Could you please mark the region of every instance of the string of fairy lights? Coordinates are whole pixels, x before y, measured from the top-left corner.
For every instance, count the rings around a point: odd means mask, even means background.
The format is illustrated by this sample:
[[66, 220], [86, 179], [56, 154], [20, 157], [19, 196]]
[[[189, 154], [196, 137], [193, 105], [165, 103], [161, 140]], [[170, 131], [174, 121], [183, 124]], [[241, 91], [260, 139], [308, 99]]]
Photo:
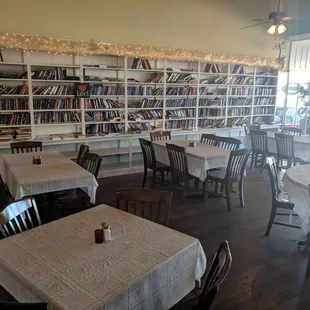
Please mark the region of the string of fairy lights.
[[29, 35], [6, 33], [0, 32], [0, 49], [21, 50], [31, 52], [44, 52], [52, 54], [88, 56], [104, 54], [119, 56], [136, 57], [150, 59], [184, 61], [198, 61], [207, 63], [226, 64], [237, 64], [255, 67], [269, 67], [279, 69], [279, 63], [277, 59], [264, 57], [239, 55], [227, 55], [218, 53], [195, 50], [183, 49], [148, 47], [129, 45], [111, 44], [102, 42], [90, 41], [78, 41], [59, 39], [48, 37], [33, 35]]

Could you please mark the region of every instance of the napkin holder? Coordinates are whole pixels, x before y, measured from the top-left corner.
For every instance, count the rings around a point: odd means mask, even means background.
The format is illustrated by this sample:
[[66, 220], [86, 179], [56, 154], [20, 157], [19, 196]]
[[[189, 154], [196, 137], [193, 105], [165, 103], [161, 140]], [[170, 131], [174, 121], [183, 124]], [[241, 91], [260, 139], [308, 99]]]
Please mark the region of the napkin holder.
[[32, 159], [33, 164], [39, 165], [42, 164], [42, 157], [40, 156], [33, 156], [33, 161]]
[[196, 141], [190, 141], [189, 144], [190, 147], [195, 147], [196, 145]]

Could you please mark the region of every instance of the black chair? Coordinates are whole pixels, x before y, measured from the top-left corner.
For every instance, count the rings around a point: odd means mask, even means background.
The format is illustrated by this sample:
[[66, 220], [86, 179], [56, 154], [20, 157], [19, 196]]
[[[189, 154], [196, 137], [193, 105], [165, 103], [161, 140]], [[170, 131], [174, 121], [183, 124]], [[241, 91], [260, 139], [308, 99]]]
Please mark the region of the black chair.
[[206, 133], [202, 134], [200, 141], [202, 143], [208, 145], [216, 146], [218, 140], [217, 139], [218, 137], [216, 135], [212, 134], [204, 134]]
[[36, 203], [33, 197], [28, 197], [20, 200], [15, 201], [5, 206], [0, 213], [0, 231], [3, 238], [16, 234], [37, 226], [42, 225], [41, 219], [38, 211]]
[[222, 188], [225, 188], [225, 196], [220, 196], [227, 200], [227, 204], [229, 212], [231, 209], [230, 194], [231, 188], [234, 183], [238, 183], [239, 187], [239, 194], [241, 207], [245, 206], [244, 205], [243, 190], [243, 186], [245, 170], [250, 151], [249, 149], [240, 149], [242, 150], [231, 151], [228, 163], [227, 168], [220, 168], [216, 170], [212, 170], [208, 171], [208, 175], [206, 180], [204, 183], [204, 188], [208, 181], [213, 181], [222, 185]]
[[282, 126], [281, 130], [283, 134], [293, 135], [300, 136], [302, 135], [302, 129], [300, 128], [286, 126]]
[[279, 188], [278, 181], [277, 168], [273, 157], [267, 157], [266, 162], [269, 176], [270, 180], [272, 195], [272, 202], [270, 218], [268, 224], [265, 234], [265, 237], [269, 235], [271, 228], [273, 224], [289, 227], [297, 228], [300, 229], [300, 227], [296, 225], [293, 225], [275, 221], [275, 216], [297, 216], [297, 214], [291, 212], [289, 213], [277, 213], [278, 209], [286, 210], [289, 211], [293, 211], [294, 204], [289, 202], [285, 199], [280, 196], [281, 192]]
[[170, 215], [170, 211], [173, 193], [171, 192], [162, 191], [151, 189], [143, 188], [138, 189], [131, 189], [117, 190], [116, 193], [117, 208], [124, 211], [152, 221], [162, 225], [168, 226]]
[[22, 303], [7, 301], [1, 301], [0, 299], [0, 309], [3, 310], [46, 310], [47, 308], [47, 303]]
[[79, 150], [78, 154], [77, 163], [78, 165], [83, 166], [83, 163], [86, 157], [89, 152], [89, 146], [81, 144]]
[[166, 146], [168, 154], [170, 164], [171, 178], [174, 185], [178, 182], [179, 184], [183, 184], [183, 193], [181, 202], [182, 204], [189, 191], [189, 180], [195, 180], [195, 184], [199, 183], [197, 178], [189, 173], [188, 168], [187, 156], [185, 148], [172, 144], [167, 143]]
[[[296, 160], [294, 154], [294, 135], [289, 135], [281, 133], [275, 133], [275, 137], [277, 150], [277, 167], [278, 169], [282, 168], [287, 169], [291, 167], [296, 164]], [[285, 160], [287, 161], [287, 165], [285, 166], [280, 165], [284, 159]]]
[[241, 144], [241, 141], [237, 139], [230, 137], [222, 137], [218, 136], [216, 146], [221, 148], [233, 151], [238, 150]]
[[261, 126], [256, 124], [251, 124], [253, 125], [246, 125], [244, 126], [245, 134], [246, 135], [250, 135], [250, 130], [260, 130], [261, 128]]
[[252, 169], [254, 161], [255, 163], [255, 167], [256, 169], [259, 160], [260, 158], [261, 166], [261, 174], [264, 167], [265, 162], [266, 158], [269, 154], [268, 150], [267, 137], [267, 132], [262, 130], [250, 130], [250, 134], [252, 147], [252, 156], [250, 168], [251, 167]]
[[11, 148], [12, 154], [26, 153], [31, 152], [42, 152], [42, 142], [36, 141], [26, 141], [22, 142], [14, 142], [10, 144]]
[[171, 140], [171, 132], [169, 131], [158, 131], [154, 132], [151, 132], [150, 135], [151, 141], [160, 141]]
[[9, 193], [7, 188], [2, 179], [1, 174], [0, 176], [0, 209], [1, 211], [3, 207], [9, 203], [9, 197], [11, 197], [10, 193]]
[[139, 138], [140, 145], [142, 150], [144, 163], [144, 175], [142, 185], [142, 187], [144, 187], [146, 182], [147, 177], [148, 169], [152, 170], [151, 185], [152, 189], [155, 185], [157, 177], [157, 174], [160, 173], [161, 177], [162, 184], [164, 185], [165, 183], [165, 171], [167, 174], [170, 170], [169, 166], [164, 164], [157, 161], [156, 162], [156, 158], [152, 142], [141, 138]]

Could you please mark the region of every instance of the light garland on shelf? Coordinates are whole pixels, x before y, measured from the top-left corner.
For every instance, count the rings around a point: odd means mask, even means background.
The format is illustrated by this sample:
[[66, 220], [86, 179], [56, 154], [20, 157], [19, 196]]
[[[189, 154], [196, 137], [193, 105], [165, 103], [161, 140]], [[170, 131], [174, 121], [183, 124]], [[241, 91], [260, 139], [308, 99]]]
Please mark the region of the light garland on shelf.
[[152, 59], [183, 61], [199, 61], [207, 63], [226, 64], [237, 64], [256, 67], [269, 67], [279, 69], [279, 62], [274, 58], [261, 57], [255, 56], [233, 55], [227, 55], [218, 53], [184, 49], [163, 48], [153, 47], [147, 47], [128, 45], [120, 45], [101, 42], [89, 41], [75, 41], [39, 36], [32, 36], [0, 32], [0, 49], [22, 50], [30, 52], [45, 52], [53, 54], [90, 56], [95, 55], [104, 54]]

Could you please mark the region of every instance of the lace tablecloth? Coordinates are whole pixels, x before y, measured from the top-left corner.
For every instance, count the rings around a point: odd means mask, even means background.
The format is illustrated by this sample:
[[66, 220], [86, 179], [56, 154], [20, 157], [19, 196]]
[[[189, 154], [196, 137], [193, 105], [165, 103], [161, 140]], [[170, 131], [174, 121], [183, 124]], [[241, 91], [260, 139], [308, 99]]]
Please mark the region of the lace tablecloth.
[[98, 184], [95, 178], [92, 174], [81, 167], [59, 152], [54, 151], [40, 152], [43, 162], [41, 165], [32, 165], [32, 157], [39, 154], [37, 153], [28, 153], [0, 156], [0, 173], [5, 184], [6, 183], [11, 194], [16, 200], [26, 196], [51, 192], [62, 190], [78, 188], [84, 189], [90, 198], [91, 203], [95, 203], [96, 195]]
[[[294, 149], [295, 157], [302, 159], [303, 161], [310, 162], [310, 136], [294, 136]], [[267, 137], [268, 137], [267, 141], [268, 145], [268, 151], [273, 153], [276, 154], [277, 152], [276, 143], [274, 135], [274, 132], [267, 132]], [[251, 139], [249, 135], [244, 137], [244, 139], [243, 143], [246, 148], [251, 148]]]
[[[162, 310], [169, 309], [186, 295], [194, 288], [195, 280], [200, 280], [206, 268], [206, 258], [199, 240], [168, 228], [121, 211], [105, 205], [101, 205], [14, 236], [0, 240], [0, 284], [20, 302], [32, 302], [40, 300], [48, 303], [50, 309], [75, 309], [110, 310], [147, 309]], [[94, 231], [103, 222], [110, 222], [113, 240], [100, 244], [94, 244]]]
[[207, 170], [215, 168], [223, 167], [227, 167], [230, 151], [220, 148], [213, 146], [206, 145], [196, 141], [196, 147], [190, 147], [189, 144], [190, 141], [186, 140], [172, 140], [170, 141], [154, 141], [153, 143], [156, 160], [165, 164], [169, 165], [169, 160], [167, 151], [166, 147], [166, 143], [181, 146], [186, 148], [187, 157], [188, 161], [188, 165], [189, 173], [194, 176], [199, 178], [201, 181], [205, 181], [207, 174]]
[[304, 234], [308, 234], [310, 231], [309, 219], [310, 217], [310, 203], [308, 189], [308, 184], [310, 184], [310, 165], [299, 165], [291, 168], [287, 170], [283, 177], [282, 181], [285, 188], [289, 196], [290, 201], [295, 204], [294, 208], [294, 212], [300, 217], [301, 221], [301, 228]]

